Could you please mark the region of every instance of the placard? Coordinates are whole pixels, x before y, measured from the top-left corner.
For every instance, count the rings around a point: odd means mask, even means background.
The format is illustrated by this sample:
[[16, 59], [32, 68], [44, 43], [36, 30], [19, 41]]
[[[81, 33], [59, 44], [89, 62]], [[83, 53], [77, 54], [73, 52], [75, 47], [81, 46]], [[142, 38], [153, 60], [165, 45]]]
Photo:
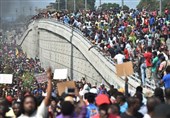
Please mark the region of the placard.
[[75, 88], [76, 90], [76, 85], [74, 81], [65, 81], [67, 82], [63, 82], [57, 83], [57, 88], [59, 96], [61, 96], [64, 91], [65, 93], [65, 89], [68, 88]]
[[128, 62], [126, 62], [121, 64], [117, 64], [115, 65], [118, 77], [119, 76], [125, 76], [132, 75], [134, 73], [133, 66], [132, 62], [130, 61]]
[[0, 84], [12, 84], [13, 79], [13, 75], [11, 74], [0, 74]]
[[134, 72], [133, 65], [131, 61], [127, 62], [125, 64], [125, 70], [126, 76], [128, 76], [134, 74]]
[[67, 79], [68, 73], [68, 69], [55, 69], [54, 74], [54, 75], [53, 79], [58, 80], [60, 80]]
[[34, 75], [34, 76], [36, 79], [38, 83], [42, 83], [47, 82], [48, 78], [47, 79], [47, 75], [44, 71], [44, 73]]

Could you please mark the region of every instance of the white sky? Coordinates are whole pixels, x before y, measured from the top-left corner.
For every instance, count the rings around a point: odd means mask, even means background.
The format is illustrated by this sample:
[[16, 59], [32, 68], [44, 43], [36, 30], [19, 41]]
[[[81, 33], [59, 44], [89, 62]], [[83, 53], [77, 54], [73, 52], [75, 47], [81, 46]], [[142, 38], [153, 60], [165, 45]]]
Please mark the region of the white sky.
[[[17, 14], [23, 14], [23, 13], [27, 15], [31, 14], [30, 13], [30, 8], [32, 9], [32, 13], [34, 11], [36, 7], [39, 8], [45, 8], [46, 6], [47, 5], [52, 2], [54, 2], [57, 0], [0, 0], [1, 6], [0, 11], [3, 15], [2, 16], [10, 17], [11, 16], [16, 16], [16, 8], [18, 12]], [[139, 2], [141, 0], [124, 0], [124, 4], [130, 7], [131, 8], [136, 8], [136, 6]], [[122, 1], [123, 0], [101, 0], [103, 4], [104, 3], [117, 3], [121, 5]], [[11, 8], [9, 8], [5, 5], [4, 7], [3, 2], [6, 4], [9, 2], [12, 5], [8, 6]], [[96, 6], [98, 6], [100, 0], [96, 0]], [[8, 11], [6, 14], [5, 11], [8, 10]], [[7, 10], [2, 10], [5, 9]]]

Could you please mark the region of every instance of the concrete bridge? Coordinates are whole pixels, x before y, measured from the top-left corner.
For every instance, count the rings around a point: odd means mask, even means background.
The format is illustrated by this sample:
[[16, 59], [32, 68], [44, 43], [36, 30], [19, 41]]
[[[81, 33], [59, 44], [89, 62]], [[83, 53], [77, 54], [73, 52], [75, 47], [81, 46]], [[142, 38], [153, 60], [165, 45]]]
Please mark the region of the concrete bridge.
[[[91, 45], [90, 41], [86, 38], [83, 35], [79, 30], [68, 25], [66, 25], [62, 23], [55, 20], [49, 19], [41, 19], [43, 20], [39, 20], [31, 22], [28, 27], [24, 34], [18, 43], [18, 44], [22, 46], [23, 50], [27, 53], [28, 57], [32, 57], [33, 58], [37, 56], [39, 57], [42, 65], [42, 67], [46, 68], [51, 65], [52, 69], [63, 68], [68, 68], [69, 72], [69, 76], [70, 78], [75, 80], [79, 80], [83, 77], [84, 77], [90, 82], [93, 84], [97, 84], [98, 85], [102, 83], [106, 84], [107, 85], [111, 84], [115, 85], [115, 87], [119, 88], [123, 88], [124, 86], [124, 78], [121, 78], [116, 75], [116, 72], [114, 64], [110, 58], [108, 57], [103, 56], [101, 52], [99, 52], [96, 48], [92, 48], [89, 52], [88, 49]], [[135, 74], [129, 77], [129, 86], [130, 90], [134, 91], [136, 87], [140, 85], [140, 81], [137, 74]], [[149, 81], [147, 85], [149, 89], [154, 89], [154, 86], [151, 81], [149, 84]]]

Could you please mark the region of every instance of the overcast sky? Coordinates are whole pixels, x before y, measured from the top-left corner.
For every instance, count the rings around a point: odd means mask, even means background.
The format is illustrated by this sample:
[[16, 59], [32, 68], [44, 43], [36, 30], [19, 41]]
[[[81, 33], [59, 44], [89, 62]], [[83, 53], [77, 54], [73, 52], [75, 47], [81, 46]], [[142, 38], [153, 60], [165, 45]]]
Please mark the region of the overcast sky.
[[[54, 2], [57, 0], [0, 0], [0, 16], [4, 17], [8, 17], [15, 16], [18, 14], [18, 15], [23, 14], [28, 15], [34, 12], [36, 7], [39, 8], [45, 8], [45, 6], [52, 2]], [[137, 4], [138, 4], [140, 0], [124, 0], [125, 5], [129, 6], [131, 8], [135, 8]], [[113, 3], [117, 3], [121, 5], [121, 1], [123, 0], [102, 0], [102, 3], [109, 2]], [[99, 3], [99, 0], [96, 0], [96, 4], [98, 7]]]

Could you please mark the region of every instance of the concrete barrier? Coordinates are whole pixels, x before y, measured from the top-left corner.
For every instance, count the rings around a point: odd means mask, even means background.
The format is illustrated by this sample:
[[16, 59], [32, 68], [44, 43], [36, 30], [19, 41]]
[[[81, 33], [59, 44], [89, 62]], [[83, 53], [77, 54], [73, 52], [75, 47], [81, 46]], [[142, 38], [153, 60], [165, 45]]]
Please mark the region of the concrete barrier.
[[[91, 45], [87, 38], [84, 37], [82, 33], [78, 30], [68, 25], [65, 25], [60, 22], [58, 22], [54, 20], [48, 20], [42, 19], [44, 20], [35, 21], [28, 26], [28, 30], [26, 31], [24, 36], [22, 38], [22, 43], [20, 43], [23, 49], [27, 54], [29, 57], [33, 57], [38, 56], [40, 59], [43, 67], [44, 67], [52, 66], [53, 69], [58, 68], [68, 68], [69, 70], [69, 76], [70, 78], [74, 78], [75, 80], [79, 80], [83, 77], [84, 77], [89, 81], [94, 84], [98, 84], [102, 83], [111, 84], [115, 85], [118, 88], [124, 88], [124, 78], [121, 78], [116, 75], [116, 72], [114, 64], [110, 58], [108, 56], [107, 58], [102, 55], [102, 53], [93, 48], [89, 51], [88, 52], [88, 48], [92, 46]], [[133, 75], [129, 77], [129, 87], [132, 92], [134, 92], [136, 87], [140, 85], [140, 81], [137, 75], [135, 73], [135, 76]]]

